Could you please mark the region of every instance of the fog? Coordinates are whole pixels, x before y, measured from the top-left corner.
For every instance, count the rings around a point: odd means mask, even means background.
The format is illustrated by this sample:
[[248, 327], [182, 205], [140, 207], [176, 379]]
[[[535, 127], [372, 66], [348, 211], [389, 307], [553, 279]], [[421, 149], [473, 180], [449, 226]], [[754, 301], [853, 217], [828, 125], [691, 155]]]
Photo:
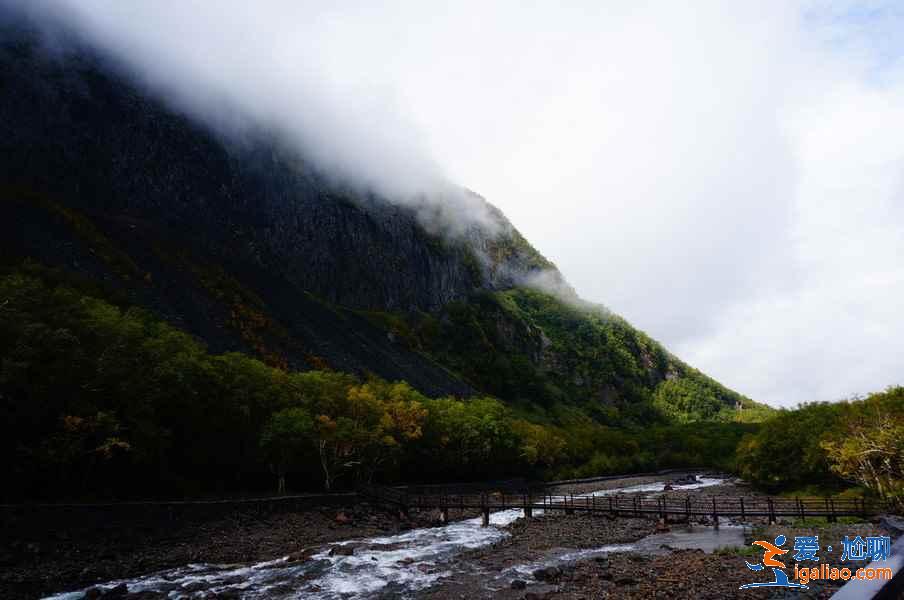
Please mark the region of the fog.
[[904, 318], [899, 307], [904, 296], [904, 75], [904, 13], [891, 2], [694, 2], [692, 10], [675, 2], [473, 3], [345, 3], [338, 7], [295, 0], [184, 2], [172, 0], [31, 0], [28, 10], [45, 26], [74, 30], [118, 58], [138, 78], [178, 107], [221, 127], [237, 114], [284, 132], [324, 171], [400, 202], [418, 205], [452, 231], [493, 219], [460, 185], [473, 189], [501, 208], [535, 246], [554, 261], [582, 297], [609, 306], [694, 365], [741, 392], [774, 405], [837, 399], [903, 382]]

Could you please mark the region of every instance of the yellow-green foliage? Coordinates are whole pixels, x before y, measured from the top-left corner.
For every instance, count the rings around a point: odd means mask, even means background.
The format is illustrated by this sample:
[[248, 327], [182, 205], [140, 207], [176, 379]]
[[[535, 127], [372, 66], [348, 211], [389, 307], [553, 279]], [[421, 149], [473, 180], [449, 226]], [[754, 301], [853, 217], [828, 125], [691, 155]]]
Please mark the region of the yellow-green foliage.
[[773, 489], [799, 489], [811, 486], [824, 490], [835, 490], [854, 484], [864, 486], [883, 499], [900, 503], [904, 484], [904, 388], [896, 387], [881, 393], [872, 394], [867, 399], [832, 403], [815, 403], [802, 405], [796, 409], [778, 411], [764, 422], [756, 433], [744, 438], [738, 448], [738, 462], [741, 475], [758, 485]]

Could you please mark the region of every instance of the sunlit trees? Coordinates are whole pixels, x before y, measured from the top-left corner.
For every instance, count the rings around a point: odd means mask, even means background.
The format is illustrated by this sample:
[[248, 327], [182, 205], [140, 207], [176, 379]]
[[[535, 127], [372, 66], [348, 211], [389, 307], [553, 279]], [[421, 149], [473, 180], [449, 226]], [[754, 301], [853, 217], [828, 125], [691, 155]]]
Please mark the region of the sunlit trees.
[[738, 467], [742, 477], [756, 484], [772, 489], [791, 488], [830, 483], [833, 479], [829, 469], [825, 453], [820, 446], [820, 440], [836, 422], [839, 406], [826, 403], [814, 403], [805, 405], [793, 411], [787, 410], [781, 411], [761, 425], [756, 433], [744, 437], [737, 448]]
[[821, 448], [826, 452], [831, 470], [846, 480], [862, 485], [872, 490], [880, 497], [899, 506], [904, 502], [904, 388], [897, 387], [880, 394], [875, 394], [853, 406], [846, 406], [837, 426], [821, 443]]
[[656, 388], [653, 401], [654, 406], [673, 421], [681, 423], [713, 419], [725, 405], [717, 398], [713, 390], [691, 379], [685, 378], [677, 378], [664, 381]]
[[512, 421], [512, 428], [519, 441], [519, 456], [525, 464], [532, 467], [537, 466], [550, 467], [560, 462], [563, 456], [566, 443], [564, 438], [551, 427], [528, 422], [522, 419]]
[[423, 406], [425, 398], [405, 382], [390, 383], [374, 378], [365, 384], [354, 388], [349, 393], [370, 396], [378, 402], [382, 413], [379, 426], [374, 433], [372, 441], [363, 448], [358, 477], [369, 483], [376, 472], [397, 460], [405, 444], [422, 437], [422, 427], [428, 411]]
[[474, 477], [509, 467], [516, 463], [518, 451], [518, 438], [513, 429], [509, 410], [500, 401], [487, 397], [480, 397], [467, 400], [453, 398], [443, 398], [426, 401], [427, 418], [424, 428], [424, 450], [434, 465], [444, 471], [466, 477]]

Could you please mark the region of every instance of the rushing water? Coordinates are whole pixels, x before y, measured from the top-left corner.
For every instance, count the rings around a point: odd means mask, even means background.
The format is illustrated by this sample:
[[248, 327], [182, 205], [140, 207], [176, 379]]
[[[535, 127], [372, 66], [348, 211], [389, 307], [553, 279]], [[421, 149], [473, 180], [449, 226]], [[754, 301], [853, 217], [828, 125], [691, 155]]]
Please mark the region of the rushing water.
[[[619, 488], [595, 491], [587, 494], [582, 494], [581, 497], [590, 496], [606, 496], [627, 493], [634, 493], [647, 492], [652, 493], [664, 491], [665, 486], [667, 482], [659, 481], [654, 482]], [[673, 485], [673, 490], [687, 491], [720, 484], [725, 480], [720, 478], [700, 477], [696, 483], [685, 485]]]
[[[429, 587], [441, 579], [454, 575], [455, 564], [452, 558], [463, 551], [491, 544], [509, 535], [502, 529], [522, 515], [520, 508], [492, 513], [489, 527], [481, 527], [481, 518], [458, 521], [442, 527], [421, 528], [395, 535], [353, 540], [328, 545], [305, 562], [294, 563], [285, 558], [249, 565], [193, 564], [133, 579], [108, 582], [96, 587], [107, 588], [126, 583], [130, 592], [150, 591], [166, 593], [172, 598], [199, 597], [208, 592], [220, 593], [233, 590], [248, 599], [268, 598], [285, 599], [307, 598], [324, 600], [395, 597]], [[633, 544], [614, 545], [588, 550], [557, 550], [540, 562], [513, 567], [507, 575], [527, 574], [540, 566], [569, 562], [609, 552], [630, 551], [661, 552], [663, 544], [674, 548], [707, 546], [713, 536], [711, 527], [692, 530], [652, 535]], [[585, 494], [598, 496], [634, 492], [662, 492], [664, 485], [663, 481]], [[674, 487], [682, 491], [720, 484], [722, 479], [700, 478], [699, 483]], [[330, 548], [349, 545], [356, 547], [353, 556], [330, 555]], [[75, 600], [83, 597], [82, 591], [53, 595], [53, 600]], [[717, 532], [726, 540], [736, 528], [726, 527]], [[739, 543], [727, 542], [723, 545], [742, 545], [743, 534]]]

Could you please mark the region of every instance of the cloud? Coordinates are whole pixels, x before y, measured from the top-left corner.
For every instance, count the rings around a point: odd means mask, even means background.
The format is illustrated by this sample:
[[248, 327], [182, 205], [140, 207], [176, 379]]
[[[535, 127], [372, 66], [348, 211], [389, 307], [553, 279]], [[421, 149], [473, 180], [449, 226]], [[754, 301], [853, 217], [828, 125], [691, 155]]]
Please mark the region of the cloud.
[[904, 234], [904, 137], [904, 82], [877, 87], [839, 76], [815, 99], [788, 117], [796, 144], [794, 155], [801, 169], [796, 188], [790, 198], [795, 215], [792, 246], [787, 251], [788, 265], [799, 274], [794, 284], [761, 293], [719, 315], [713, 336], [688, 342], [683, 348], [690, 359], [709, 365], [714, 372], [730, 374], [738, 388], [760, 390], [760, 396], [786, 406], [802, 400], [832, 400], [876, 390], [901, 382], [900, 357], [904, 355], [904, 320], [900, 308], [904, 292]]
[[[369, 55], [366, 36], [342, 50], [361, 58], [355, 69], [332, 69], [329, 60], [332, 31], [343, 24], [343, 14], [312, 3], [284, 0], [255, 3], [233, 0], [188, 3], [178, 0], [123, 2], [111, 0], [34, 0], [20, 8], [42, 26], [57, 46], [65, 46], [65, 37], [74, 34], [114, 60], [115, 64], [174, 106], [238, 139], [257, 127], [279, 132], [288, 142], [303, 149], [304, 156], [316, 169], [340, 183], [413, 207], [432, 230], [462, 235], [475, 226], [493, 232], [500, 226], [496, 214], [481, 199], [450, 180], [432, 158], [419, 131], [396, 96], [396, 88], [379, 77], [379, 67]], [[342, 29], [346, 40], [350, 31]]]
[[32, 10], [80, 31], [121, 58], [144, 82], [188, 110], [221, 125], [234, 117], [228, 107], [288, 133], [325, 169], [421, 210], [426, 220], [461, 229], [485, 220], [479, 201], [450, 182], [474, 189], [504, 210], [530, 241], [559, 266], [580, 295], [621, 313], [688, 361], [753, 398], [775, 404], [842, 397], [903, 382], [896, 359], [903, 354], [904, 318], [896, 306], [904, 291], [898, 259], [902, 254], [904, 146], [904, 11], [890, 2], [825, 1], [730, 3], [705, 0], [692, 5], [670, 2], [477, 3], [357, 2], [330, 5], [296, 0], [185, 2], [173, 0], [31, 0]]

